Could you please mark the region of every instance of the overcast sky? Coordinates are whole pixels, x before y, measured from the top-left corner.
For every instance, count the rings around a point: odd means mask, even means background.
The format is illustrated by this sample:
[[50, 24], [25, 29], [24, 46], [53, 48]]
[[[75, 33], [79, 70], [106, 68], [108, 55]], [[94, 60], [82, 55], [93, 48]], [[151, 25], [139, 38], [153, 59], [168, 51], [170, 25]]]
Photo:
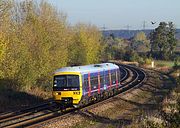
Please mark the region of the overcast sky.
[[[109, 29], [127, 29], [128, 24], [130, 29], [142, 29], [143, 27], [144, 21], [145, 23], [145, 29], [157, 27], [160, 21], [167, 21], [165, 22], [172, 21], [176, 26], [176, 27], [180, 28], [180, 0], [48, 0], [48, 2], [52, 4], [56, 7], [61, 11], [67, 14], [68, 18], [68, 22], [73, 25], [80, 22], [93, 24], [99, 27], [100, 28], [104, 26]], [[156, 22], [155, 26], [151, 24], [151, 21]]]

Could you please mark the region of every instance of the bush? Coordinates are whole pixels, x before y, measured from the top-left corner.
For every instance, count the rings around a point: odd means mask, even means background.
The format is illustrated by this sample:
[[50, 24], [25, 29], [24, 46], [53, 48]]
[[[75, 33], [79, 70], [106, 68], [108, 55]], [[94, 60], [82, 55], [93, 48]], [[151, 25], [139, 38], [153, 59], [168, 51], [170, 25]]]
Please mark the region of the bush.
[[145, 60], [145, 64], [146, 64], [150, 65], [152, 61], [152, 59], [146, 58]]

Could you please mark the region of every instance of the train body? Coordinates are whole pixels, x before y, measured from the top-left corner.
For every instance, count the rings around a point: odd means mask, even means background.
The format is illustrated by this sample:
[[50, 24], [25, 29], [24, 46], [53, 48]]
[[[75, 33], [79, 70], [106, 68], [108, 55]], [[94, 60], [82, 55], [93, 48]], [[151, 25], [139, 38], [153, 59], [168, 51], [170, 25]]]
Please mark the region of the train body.
[[56, 102], [57, 103], [63, 105], [78, 106], [82, 106], [87, 104], [95, 100], [99, 100], [103, 98], [107, 97], [116, 93], [121, 86], [120, 83], [120, 73], [119, 68], [117, 65], [110, 63], [101, 63], [103, 64], [98, 64], [82, 66], [66, 67], [57, 70], [54, 75], [53, 84], [53, 98]]

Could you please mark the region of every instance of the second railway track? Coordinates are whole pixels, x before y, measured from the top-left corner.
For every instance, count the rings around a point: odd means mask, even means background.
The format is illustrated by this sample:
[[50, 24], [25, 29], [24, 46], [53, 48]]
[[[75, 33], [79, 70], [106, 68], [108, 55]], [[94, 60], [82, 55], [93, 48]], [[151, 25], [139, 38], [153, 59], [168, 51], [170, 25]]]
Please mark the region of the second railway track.
[[[47, 121], [50, 122], [58, 118], [59, 119], [62, 117], [67, 116], [71, 113], [79, 109], [71, 109], [61, 110], [55, 105], [53, 101], [50, 101], [43, 104], [29, 108], [15, 112], [5, 113], [0, 115], [0, 127], [6, 127], [10, 128], [19, 127], [38, 127], [43, 123]], [[123, 93], [128, 91], [139, 86], [140, 85], [146, 80], [146, 73], [141, 69], [136, 67], [125, 65], [119, 65], [121, 74], [121, 83], [122, 87], [120, 91], [120, 93]], [[88, 109], [95, 106], [96, 105], [98, 105], [102, 103], [108, 102], [110, 98], [107, 99], [94, 104], [89, 105], [80, 109]]]

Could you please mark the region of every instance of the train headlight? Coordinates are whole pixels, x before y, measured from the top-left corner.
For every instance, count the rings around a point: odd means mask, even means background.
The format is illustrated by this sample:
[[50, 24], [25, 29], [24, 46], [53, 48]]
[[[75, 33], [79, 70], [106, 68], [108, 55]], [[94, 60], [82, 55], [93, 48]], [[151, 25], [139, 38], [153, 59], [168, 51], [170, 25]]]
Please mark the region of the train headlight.
[[55, 92], [54, 95], [61, 95], [61, 92]]

